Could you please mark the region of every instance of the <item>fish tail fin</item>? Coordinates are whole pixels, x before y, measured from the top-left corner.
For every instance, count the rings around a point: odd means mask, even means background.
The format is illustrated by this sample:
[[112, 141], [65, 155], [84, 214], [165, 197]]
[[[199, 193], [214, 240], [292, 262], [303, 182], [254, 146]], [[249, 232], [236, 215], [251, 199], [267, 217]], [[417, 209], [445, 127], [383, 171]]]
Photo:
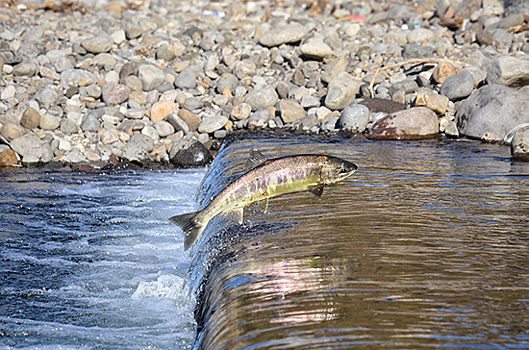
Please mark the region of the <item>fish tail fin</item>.
[[204, 228], [201, 224], [197, 219], [197, 215], [201, 212], [192, 212], [174, 216], [168, 219], [172, 222], [177, 225], [182, 229], [185, 236], [184, 241], [184, 247], [187, 251], [194, 243], [198, 238]]

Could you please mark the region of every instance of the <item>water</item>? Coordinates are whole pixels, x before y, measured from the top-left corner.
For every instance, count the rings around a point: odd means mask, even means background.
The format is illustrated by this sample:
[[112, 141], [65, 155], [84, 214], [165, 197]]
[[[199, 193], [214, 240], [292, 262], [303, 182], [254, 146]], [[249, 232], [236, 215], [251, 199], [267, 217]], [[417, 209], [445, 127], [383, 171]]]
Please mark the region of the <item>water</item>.
[[[508, 148], [465, 141], [391, 142], [351, 142], [313, 138], [274, 138], [258, 137], [225, 145], [207, 173], [204, 169], [187, 171], [129, 172], [114, 174], [83, 174], [37, 170], [0, 171], [0, 239], [0, 348], [18, 349], [374, 349], [462, 348], [467, 349], [529, 349], [529, 164], [511, 162]], [[266, 213], [256, 204], [245, 212], [246, 221], [242, 226], [220, 217], [214, 219], [191, 251], [185, 253], [179, 231], [166, 218], [199, 208], [241, 172], [251, 146], [270, 156], [304, 153], [330, 154], [351, 160], [360, 166], [358, 172], [344, 182], [326, 188], [320, 199], [305, 191], [271, 199]]]
[[188, 255], [183, 253], [183, 243], [176, 228], [167, 221], [168, 216], [194, 209], [196, 190], [206, 171], [202, 169], [189, 171], [127, 172], [116, 174], [82, 174], [66, 172], [48, 172], [41, 170], [0, 171], [1, 211], [0, 236], [0, 348], [15, 349], [188, 349], [192, 347], [196, 333], [193, 312], [196, 300], [184, 283], [190, 263]]
[[247, 221], [242, 227], [217, 219], [210, 225], [208, 237], [203, 237], [194, 253], [196, 258], [210, 263], [199, 299], [197, 315], [199, 334], [197, 349], [333, 349], [368, 348], [406, 349], [431, 348], [500, 349], [529, 348], [529, 164], [513, 163], [506, 147], [463, 141], [329, 143], [318, 139], [245, 140], [231, 145], [222, 151], [203, 183], [203, 193], [215, 193], [243, 166], [246, 153], [254, 146], [271, 156], [315, 152], [340, 156], [358, 164], [359, 171], [349, 179], [326, 189], [321, 199], [306, 193], [294, 193], [269, 200], [269, 212], [263, 213], [258, 206], [247, 211]]

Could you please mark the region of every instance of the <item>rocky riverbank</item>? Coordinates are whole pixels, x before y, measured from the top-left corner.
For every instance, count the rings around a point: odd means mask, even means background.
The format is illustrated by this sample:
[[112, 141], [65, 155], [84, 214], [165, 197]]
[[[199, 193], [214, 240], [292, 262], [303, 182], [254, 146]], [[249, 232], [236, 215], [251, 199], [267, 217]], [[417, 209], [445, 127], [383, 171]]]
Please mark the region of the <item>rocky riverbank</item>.
[[0, 5], [0, 165], [57, 163], [66, 164], [88, 164], [99, 167], [124, 161], [194, 167], [211, 161], [211, 151], [228, 135], [238, 130], [282, 130], [318, 134], [364, 134], [372, 140], [407, 140], [436, 137], [466, 137], [510, 145], [514, 159], [529, 160], [529, 45], [528, 41], [529, 5], [527, 1], [474, 0], [358, 1], [190, 1], [92, 0], [77, 1], [9, 0]]

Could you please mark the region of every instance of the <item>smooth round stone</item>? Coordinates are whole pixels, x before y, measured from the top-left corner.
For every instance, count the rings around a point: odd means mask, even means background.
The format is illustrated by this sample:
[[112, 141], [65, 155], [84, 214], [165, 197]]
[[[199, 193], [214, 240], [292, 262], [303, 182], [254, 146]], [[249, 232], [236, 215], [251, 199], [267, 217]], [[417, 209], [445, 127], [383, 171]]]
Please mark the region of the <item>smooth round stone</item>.
[[68, 135], [70, 135], [78, 132], [79, 128], [77, 124], [75, 124], [72, 120], [66, 119], [62, 119], [60, 123], [60, 131], [65, 134]]
[[136, 144], [140, 146], [140, 147], [148, 152], [151, 152], [154, 148], [154, 140], [150, 137], [148, 135], [142, 134], [133, 134], [129, 140], [129, 144]]
[[2, 100], [6, 100], [11, 98], [15, 96], [16, 91], [16, 87], [15, 86], [10, 84], [11, 85], [7, 85], [4, 89], [2, 89], [0, 93], [0, 97]]
[[234, 74], [230, 73], [224, 73], [218, 78], [217, 83], [216, 89], [218, 93], [220, 93], [224, 94], [226, 90], [230, 91], [232, 94], [236, 91], [235, 90], [239, 83], [239, 80]]
[[437, 137], [439, 130], [439, 125], [437, 115], [431, 110], [425, 107], [414, 107], [409, 109], [396, 112], [388, 115], [376, 121], [371, 128], [369, 138], [377, 140], [408, 140], [432, 138]]
[[352, 102], [356, 95], [359, 91], [363, 81], [354, 78], [350, 75], [346, 73], [341, 73], [331, 80], [328, 87], [328, 91], [327, 95], [325, 99], [325, 105], [332, 110], [339, 110], [344, 108]]
[[297, 101], [293, 100], [281, 100], [279, 103], [279, 109], [281, 118], [285, 124], [290, 123], [294, 123], [302, 119], [307, 114], [305, 110]]
[[155, 123], [162, 120], [169, 115], [174, 112], [177, 108], [177, 104], [171, 101], [162, 100], [157, 102], [152, 106], [150, 118], [153, 123]]
[[154, 126], [160, 137], [165, 137], [175, 132], [175, 129], [169, 122], [162, 120], [155, 122]]
[[76, 85], [78, 86], [80, 82], [88, 80], [93, 83], [98, 81], [95, 75], [87, 71], [80, 69], [69, 69], [64, 71], [60, 73], [61, 79], [61, 87], [65, 89], [72, 85]]
[[22, 115], [21, 120], [20, 122], [22, 126], [30, 130], [38, 127], [40, 123], [41, 116], [39, 112], [31, 107], [27, 107]]
[[496, 59], [488, 70], [487, 81], [493, 84], [499, 84], [516, 88], [518, 88], [529, 85], [529, 61], [524, 59], [520, 59], [508, 56], [503, 56]]
[[424, 28], [418, 28], [411, 30], [406, 36], [408, 43], [413, 44], [429, 43], [430, 42], [434, 39], [434, 32], [428, 29]]
[[306, 32], [303, 26], [299, 24], [290, 24], [288, 25], [280, 26], [269, 31], [265, 33], [259, 38], [259, 42], [263, 45], [268, 47], [277, 46], [282, 44], [293, 43], [300, 41], [304, 36]]
[[268, 107], [273, 106], [277, 103], [279, 97], [276, 91], [270, 86], [266, 86], [263, 88], [258, 90], [254, 90], [247, 94], [245, 98], [245, 103], [247, 103], [251, 106], [253, 111], [254, 111]]
[[38, 66], [34, 63], [25, 61], [13, 67], [12, 75], [16, 76], [31, 76], [35, 75], [38, 69]]
[[170, 158], [171, 163], [178, 167], [187, 168], [191, 168], [204, 166], [208, 164], [212, 161], [212, 157], [208, 149], [200, 142], [193, 142], [189, 147], [178, 150], [174, 156]]
[[343, 109], [337, 124], [337, 127], [350, 131], [355, 132], [363, 132], [366, 128], [369, 121], [369, 110], [366, 106], [358, 104], [353, 104], [348, 106]]
[[211, 116], [204, 119], [203, 119], [199, 127], [198, 126], [198, 131], [202, 133], [211, 133], [222, 128], [223, 127], [228, 123], [229, 119], [223, 116]]
[[189, 110], [195, 110], [199, 109], [203, 107], [203, 103], [198, 99], [194, 97], [188, 97], [184, 102], [183, 107]]
[[81, 129], [86, 132], [97, 132], [100, 127], [100, 123], [98, 118], [95, 114], [89, 113], [84, 120], [81, 125]]
[[4, 137], [9, 141], [10, 141], [19, 137], [23, 134], [24, 134], [25, 130], [19, 123], [13, 122], [9, 122], [5, 124], [4, 124], [0, 131], [0, 134]]
[[122, 103], [126, 101], [129, 97], [131, 90], [128, 86], [122, 84], [106, 83], [103, 87], [101, 92], [103, 101], [109, 105], [117, 105]]
[[39, 125], [41, 129], [48, 130], [53, 130], [57, 129], [60, 125], [61, 119], [62, 118], [54, 116], [48, 113], [46, 113], [41, 117]]
[[87, 39], [81, 42], [81, 46], [89, 52], [96, 54], [100, 53], [109, 52], [112, 48], [113, 43], [114, 43], [113, 39], [109, 36], [97, 36], [92, 38]]
[[194, 89], [196, 86], [196, 78], [194, 70], [190, 67], [187, 67], [177, 76], [174, 82], [174, 86], [177, 88], [184, 89]]
[[440, 90], [441, 94], [449, 98], [450, 100], [455, 101], [460, 100], [470, 95], [474, 89], [474, 80], [473, 75], [469, 72], [464, 70], [446, 79], [442, 86]]
[[334, 54], [334, 52], [330, 46], [325, 43], [321, 41], [311, 41], [302, 45], [301, 45], [300, 49], [302, 54], [307, 57], [315, 59], [320, 60], [324, 59], [326, 57]]
[[156, 88], [165, 82], [165, 74], [159, 67], [149, 64], [143, 64], [138, 67], [138, 77], [142, 83], [142, 87], [144, 91], [148, 92]]
[[252, 108], [248, 103], [241, 103], [235, 106], [234, 106], [231, 112], [231, 116], [237, 120], [242, 120], [247, 119], [250, 115]]

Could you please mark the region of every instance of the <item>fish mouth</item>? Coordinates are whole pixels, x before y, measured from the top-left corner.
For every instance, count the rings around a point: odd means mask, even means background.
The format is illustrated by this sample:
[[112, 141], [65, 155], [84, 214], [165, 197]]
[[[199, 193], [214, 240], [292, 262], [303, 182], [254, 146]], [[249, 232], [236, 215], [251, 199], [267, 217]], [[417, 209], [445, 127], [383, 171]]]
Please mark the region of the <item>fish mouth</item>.
[[355, 164], [344, 160], [339, 170], [341, 174], [348, 176], [353, 174], [358, 168], [359, 167]]

